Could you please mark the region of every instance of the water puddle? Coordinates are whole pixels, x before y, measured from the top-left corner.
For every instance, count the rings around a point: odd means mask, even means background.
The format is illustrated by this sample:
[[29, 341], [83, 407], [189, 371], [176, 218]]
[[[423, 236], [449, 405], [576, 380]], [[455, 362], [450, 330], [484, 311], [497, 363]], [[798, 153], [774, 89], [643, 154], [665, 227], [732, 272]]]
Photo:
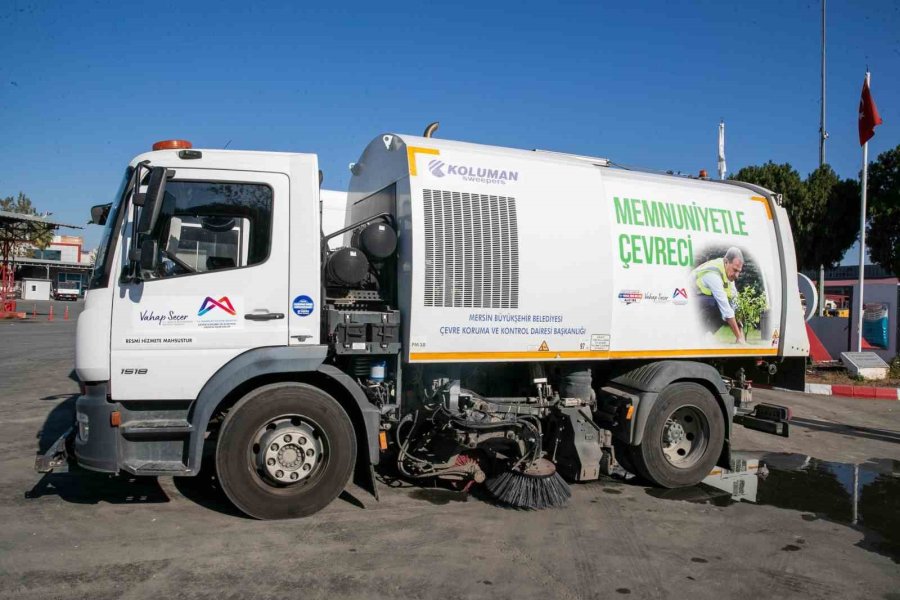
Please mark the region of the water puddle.
[[807, 456], [783, 453], [734, 453], [731, 470], [717, 468], [698, 486], [673, 490], [649, 489], [647, 493], [659, 498], [727, 506], [739, 501], [801, 511], [801, 518], [808, 521], [825, 519], [854, 527], [867, 534], [861, 546], [889, 556], [896, 562], [900, 562], [900, 460], [876, 459], [858, 465], [820, 460]]

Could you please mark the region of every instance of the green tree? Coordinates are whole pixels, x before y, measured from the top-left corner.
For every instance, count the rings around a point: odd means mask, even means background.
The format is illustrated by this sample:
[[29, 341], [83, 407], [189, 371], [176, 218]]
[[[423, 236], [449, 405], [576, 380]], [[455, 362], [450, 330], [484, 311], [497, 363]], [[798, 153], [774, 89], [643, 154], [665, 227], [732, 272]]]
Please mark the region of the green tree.
[[[56, 227], [36, 222], [0, 222], [0, 260], [6, 261], [9, 256], [15, 255], [32, 245], [44, 249], [51, 243]], [[31, 201], [22, 191], [16, 197], [10, 196], [0, 199], [0, 210], [27, 215], [37, 215], [38, 213]]]
[[897, 147], [880, 154], [870, 166], [868, 177], [868, 201], [867, 244], [870, 255], [874, 262], [900, 277], [900, 144]]
[[859, 205], [853, 202], [854, 194], [858, 194], [858, 184], [853, 180], [841, 180], [829, 165], [824, 165], [810, 173], [805, 182], [789, 163], [779, 164], [769, 161], [763, 165], [744, 167], [731, 178], [759, 185], [782, 195], [782, 203], [788, 214], [796, 249], [799, 269], [815, 269], [821, 264], [831, 266], [838, 262], [855, 239], [859, 227], [854, 226], [853, 207]]
[[809, 264], [804, 263], [804, 268], [814, 268], [820, 265], [832, 266], [842, 258], [846, 251], [858, 239], [859, 198], [860, 190], [859, 181], [852, 179], [841, 180], [827, 163], [813, 171], [807, 178], [805, 183], [808, 191], [808, 211], [805, 217], [812, 227], [809, 233], [812, 244], [804, 251], [805, 259]]

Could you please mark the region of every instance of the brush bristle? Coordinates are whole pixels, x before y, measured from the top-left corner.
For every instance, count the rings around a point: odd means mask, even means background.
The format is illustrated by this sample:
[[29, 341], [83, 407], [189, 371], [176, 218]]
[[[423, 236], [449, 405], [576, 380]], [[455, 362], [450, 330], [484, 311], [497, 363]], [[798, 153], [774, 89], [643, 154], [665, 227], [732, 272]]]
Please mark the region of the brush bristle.
[[571, 491], [567, 483], [555, 471], [548, 475], [538, 476], [526, 474], [520, 471], [512, 470], [503, 473], [485, 483], [487, 490], [501, 503], [517, 508], [536, 510], [563, 506], [571, 496]]

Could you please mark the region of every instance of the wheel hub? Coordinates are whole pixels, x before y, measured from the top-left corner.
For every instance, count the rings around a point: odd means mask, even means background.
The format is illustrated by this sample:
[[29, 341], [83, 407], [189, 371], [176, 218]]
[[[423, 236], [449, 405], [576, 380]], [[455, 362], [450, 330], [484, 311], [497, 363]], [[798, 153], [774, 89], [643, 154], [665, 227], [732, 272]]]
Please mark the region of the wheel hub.
[[671, 419], [667, 421], [665, 432], [665, 437], [667, 445], [678, 444], [684, 440], [686, 433], [683, 426], [678, 422]]
[[297, 425], [286, 422], [264, 432], [259, 442], [258, 467], [261, 473], [269, 479], [281, 484], [292, 484], [302, 481], [312, 473], [322, 454], [321, 444], [317, 440], [311, 427], [304, 423]]
[[674, 466], [681, 468], [688, 468], [699, 460], [705, 451], [709, 437], [709, 425], [703, 412], [692, 406], [682, 406], [673, 412], [667, 420], [662, 433], [662, 450], [667, 461]]

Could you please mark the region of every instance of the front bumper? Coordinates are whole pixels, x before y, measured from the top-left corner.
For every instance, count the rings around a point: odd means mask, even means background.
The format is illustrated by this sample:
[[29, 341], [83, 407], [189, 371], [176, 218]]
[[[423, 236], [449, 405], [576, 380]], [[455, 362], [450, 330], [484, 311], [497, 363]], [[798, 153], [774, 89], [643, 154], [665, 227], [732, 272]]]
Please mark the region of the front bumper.
[[117, 429], [111, 425], [110, 415], [114, 410], [118, 410], [118, 404], [108, 401], [108, 383], [86, 384], [86, 392], [76, 400], [76, 430], [74, 442], [74, 450], [77, 461], [80, 466], [91, 470], [116, 474], [119, 470], [119, 437]]

